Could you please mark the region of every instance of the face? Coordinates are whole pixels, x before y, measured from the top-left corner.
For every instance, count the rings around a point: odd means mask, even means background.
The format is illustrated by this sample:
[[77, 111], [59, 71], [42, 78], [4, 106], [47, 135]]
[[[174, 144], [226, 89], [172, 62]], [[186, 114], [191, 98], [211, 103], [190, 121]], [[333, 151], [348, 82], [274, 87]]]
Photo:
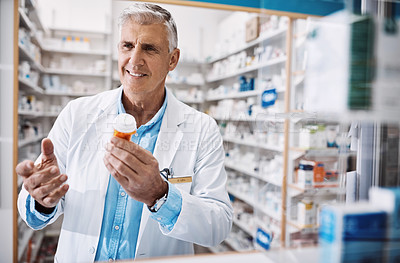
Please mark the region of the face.
[[120, 41], [118, 45], [118, 64], [120, 80], [124, 87], [124, 91], [139, 95], [155, 95], [159, 93], [163, 94], [166, 77], [169, 71], [173, 70], [176, 66], [179, 59], [179, 48], [169, 53], [169, 47], [168, 36], [166, 26], [162, 24], [142, 25], [136, 23], [132, 21], [127, 21], [121, 28], [121, 34]]

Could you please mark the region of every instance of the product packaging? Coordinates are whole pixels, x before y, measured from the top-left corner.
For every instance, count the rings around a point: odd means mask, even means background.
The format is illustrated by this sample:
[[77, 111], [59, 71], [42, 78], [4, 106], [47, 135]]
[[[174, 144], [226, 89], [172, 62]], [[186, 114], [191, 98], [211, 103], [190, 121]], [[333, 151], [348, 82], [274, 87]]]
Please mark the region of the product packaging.
[[136, 123], [135, 119], [132, 115], [124, 113], [118, 115], [117, 116], [114, 121], [114, 136], [130, 141], [131, 140], [131, 136], [136, 133]]
[[383, 209], [388, 215], [385, 249], [386, 262], [399, 262], [400, 258], [400, 188], [381, 188], [375, 187], [370, 189], [369, 193], [369, 197], [371, 204], [378, 207]]
[[386, 234], [387, 216], [386, 212], [378, 208], [373, 206], [369, 203], [357, 203], [355, 204], [347, 204], [331, 206], [326, 206], [321, 210], [319, 236], [321, 257], [320, 255], [320, 262], [328, 263], [351, 262], [384, 262], [384, 242]]
[[297, 206], [297, 210], [298, 214], [297, 219], [298, 224], [302, 226], [310, 227], [316, 224], [316, 207], [314, 203], [310, 200], [309, 200], [304, 199], [299, 202]]

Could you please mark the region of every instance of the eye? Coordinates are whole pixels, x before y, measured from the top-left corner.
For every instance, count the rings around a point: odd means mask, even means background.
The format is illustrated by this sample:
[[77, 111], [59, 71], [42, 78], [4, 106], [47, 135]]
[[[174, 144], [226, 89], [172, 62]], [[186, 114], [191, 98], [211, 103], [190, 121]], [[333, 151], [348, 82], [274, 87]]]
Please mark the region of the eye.
[[122, 49], [125, 50], [129, 50], [133, 48], [133, 44], [131, 43], [122, 43], [121, 46]]
[[158, 51], [156, 47], [152, 45], [143, 45], [142, 49], [143, 47], [143, 51], [144, 50], [148, 52], [156, 52]]
[[133, 45], [129, 43], [125, 43], [127, 44], [124, 44], [124, 48], [129, 48], [129, 49], [133, 48]]

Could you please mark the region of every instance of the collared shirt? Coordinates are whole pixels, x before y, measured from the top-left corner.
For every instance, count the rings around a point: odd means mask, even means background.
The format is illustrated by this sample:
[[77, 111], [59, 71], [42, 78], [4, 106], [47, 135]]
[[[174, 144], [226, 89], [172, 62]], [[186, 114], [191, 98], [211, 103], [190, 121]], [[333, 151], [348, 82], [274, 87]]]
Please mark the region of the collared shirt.
[[[97, 248], [95, 260], [98, 261], [124, 259], [133, 259], [135, 254], [140, 223], [142, 213], [143, 203], [137, 201], [129, 197], [120, 184], [110, 175], [107, 191], [101, 231]], [[152, 213], [149, 216], [160, 223], [164, 230], [171, 231], [175, 224], [181, 210], [182, 204], [182, 197], [179, 191], [174, 185], [169, 183], [168, 199], [158, 212]], [[147, 123], [139, 127], [136, 133], [131, 140], [147, 150], [153, 153], [167, 104], [167, 91], [163, 105], [152, 119]], [[30, 196], [28, 195], [26, 207], [28, 223], [35, 228], [42, 228], [54, 216], [57, 208], [49, 215], [44, 214], [35, 210], [34, 205]], [[118, 113], [126, 113], [122, 103], [122, 93], [123, 89], [121, 86], [120, 90], [119, 99], [117, 103]]]

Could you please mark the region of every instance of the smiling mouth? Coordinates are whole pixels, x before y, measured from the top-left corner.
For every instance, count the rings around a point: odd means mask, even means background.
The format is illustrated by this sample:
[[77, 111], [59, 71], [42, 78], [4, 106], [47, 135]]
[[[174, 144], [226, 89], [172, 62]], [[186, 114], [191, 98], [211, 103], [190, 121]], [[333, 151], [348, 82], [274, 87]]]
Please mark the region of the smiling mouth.
[[148, 75], [146, 74], [135, 73], [128, 71], [130, 70], [126, 70], [126, 72], [130, 75], [134, 77], [143, 77]]

